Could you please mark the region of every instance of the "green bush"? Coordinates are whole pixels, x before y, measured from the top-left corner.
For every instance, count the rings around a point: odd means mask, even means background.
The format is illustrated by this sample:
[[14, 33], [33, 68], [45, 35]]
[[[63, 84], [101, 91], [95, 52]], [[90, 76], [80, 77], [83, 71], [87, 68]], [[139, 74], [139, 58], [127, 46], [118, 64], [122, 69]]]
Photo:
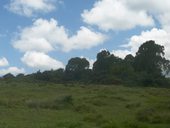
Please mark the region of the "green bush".
[[64, 109], [69, 107], [73, 105], [73, 100], [72, 96], [68, 95], [68, 96], [61, 97], [59, 100], [58, 98], [54, 100], [47, 100], [49, 99], [45, 100], [28, 100], [25, 102], [28, 107], [30, 108], [34, 108], [39, 109], [37, 108], [48, 109]]

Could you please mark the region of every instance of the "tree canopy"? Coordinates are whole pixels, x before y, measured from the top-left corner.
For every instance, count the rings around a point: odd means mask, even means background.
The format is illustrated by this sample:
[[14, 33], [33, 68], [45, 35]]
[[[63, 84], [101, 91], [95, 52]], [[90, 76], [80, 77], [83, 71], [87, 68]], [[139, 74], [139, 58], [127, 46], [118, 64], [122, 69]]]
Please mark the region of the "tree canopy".
[[71, 58], [68, 62], [68, 64], [66, 66], [66, 71], [81, 71], [89, 68], [89, 62], [85, 59], [87, 58], [83, 58], [75, 57], [76, 58]]
[[[107, 50], [103, 50], [98, 53], [92, 69], [89, 69], [89, 61], [85, 58], [75, 57], [70, 59], [67, 64], [65, 69], [61, 69], [41, 72], [41, 71], [29, 75], [25, 75], [21, 74], [15, 77], [15, 79], [22, 80], [30, 79], [32, 81], [43, 81], [59, 83], [73, 83], [71, 82], [90, 84], [88, 83], [95, 84], [121, 84], [136, 85], [149, 86], [154, 85], [158, 86], [162, 85], [170, 85], [170, 79], [166, 78], [170, 70], [170, 61], [165, 58], [164, 48], [165, 47], [155, 43], [156, 42], [151, 40], [147, 41], [140, 46], [135, 56], [129, 54], [123, 59], [120, 58], [111, 53]], [[14, 79], [14, 76], [11, 74], [7, 74], [2, 78], [10, 78]]]
[[135, 70], [139, 72], [145, 72], [149, 74], [151, 74], [157, 76], [162, 76], [164, 71], [165, 72], [168, 73], [170, 69], [169, 68], [169, 61], [165, 59], [164, 54], [165, 56], [164, 50], [164, 46], [162, 46], [154, 43], [156, 42], [151, 40], [146, 42], [140, 46], [135, 58], [134, 65]]
[[86, 77], [84, 74], [86, 74], [86, 72], [89, 68], [89, 64], [90, 65], [87, 59], [86, 58], [74, 57], [76, 58], [71, 58], [68, 62], [67, 66], [66, 64], [65, 75], [65, 80], [68, 81], [80, 81]]

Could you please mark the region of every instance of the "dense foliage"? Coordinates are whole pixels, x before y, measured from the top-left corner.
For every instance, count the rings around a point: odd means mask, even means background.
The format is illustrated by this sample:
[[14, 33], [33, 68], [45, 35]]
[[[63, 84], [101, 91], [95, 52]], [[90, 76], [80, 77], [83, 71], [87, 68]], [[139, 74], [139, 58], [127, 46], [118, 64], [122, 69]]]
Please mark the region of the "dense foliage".
[[128, 55], [123, 59], [122, 59], [112, 54], [107, 50], [103, 50], [98, 53], [92, 69], [89, 68], [89, 61], [85, 58], [76, 57], [70, 59], [67, 64], [65, 69], [61, 69], [41, 72], [39, 72], [24, 76], [23, 74], [20, 74], [14, 78], [13, 74], [8, 74], [3, 77], [5, 80], [8, 79], [29, 80], [34, 81], [42, 81], [60, 83], [74, 83], [97, 84], [126, 84], [133, 85], [152, 86], [150, 85], [158, 86], [169, 85], [168, 78], [165, 76], [168, 76], [170, 69], [170, 61], [165, 58], [164, 47], [155, 43], [155, 42], [151, 40], [142, 44], [134, 57], [132, 54]]

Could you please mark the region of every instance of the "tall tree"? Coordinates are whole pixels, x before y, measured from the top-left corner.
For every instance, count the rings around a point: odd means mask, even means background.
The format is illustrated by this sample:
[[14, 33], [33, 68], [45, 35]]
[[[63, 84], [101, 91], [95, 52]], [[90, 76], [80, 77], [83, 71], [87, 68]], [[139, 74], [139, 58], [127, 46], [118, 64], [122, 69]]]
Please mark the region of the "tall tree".
[[117, 57], [112, 54], [110, 54], [110, 52], [106, 50], [104, 50], [100, 52], [97, 55], [97, 59], [95, 63], [93, 65], [93, 70], [94, 76], [93, 74], [94, 81], [96, 81], [98, 83], [110, 84], [115, 83], [115, 74], [117, 74], [117, 71], [114, 70], [118, 68], [114, 68], [119, 66], [122, 61], [123, 60]]
[[71, 58], [68, 62], [67, 66], [66, 64], [66, 72], [65, 70], [66, 77], [65, 75], [66, 79], [70, 81], [71, 80], [75, 81], [75, 80], [79, 81], [84, 78], [81, 77], [86, 77], [82, 75], [87, 73], [85, 72], [89, 69], [89, 65], [90, 65], [87, 59], [86, 58], [82, 58], [76, 57], [75, 58]]
[[66, 66], [66, 71], [79, 71], [87, 69], [89, 69], [89, 62], [84, 58], [74, 57], [76, 58], [71, 58], [68, 62], [68, 64]]
[[125, 56], [127, 57], [124, 58], [125, 63], [132, 65], [134, 64], [135, 57], [133, 55], [129, 54]]
[[106, 50], [103, 50], [97, 54], [97, 59], [95, 63], [93, 65], [93, 70], [96, 72], [105, 72], [109, 73], [109, 72], [113, 65], [114, 66], [116, 64], [121, 62], [123, 60], [121, 59], [120, 58], [115, 56], [112, 54], [110, 54], [110, 52]]
[[144, 72], [149, 73], [147, 74], [152, 74], [156, 76], [162, 76], [164, 71], [165, 72], [168, 73], [170, 68], [169, 67], [169, 61], [165, 59], [164, 54], [165, 56], [164, 50], [164, 46], [159, 45], [155, 43], [156, 42], [151, 40], [146, 42], [140, 46], [138, 52], [136, 54], [134, 65], [135, 70], [139, 72], [143, 71]]

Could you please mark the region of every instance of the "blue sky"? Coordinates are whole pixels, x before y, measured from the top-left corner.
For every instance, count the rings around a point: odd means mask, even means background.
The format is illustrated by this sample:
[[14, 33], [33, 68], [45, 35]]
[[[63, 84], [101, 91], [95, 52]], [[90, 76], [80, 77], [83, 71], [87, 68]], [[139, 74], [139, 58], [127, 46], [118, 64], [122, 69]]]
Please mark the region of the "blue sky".
[[166, 0], [137, 0], [139, 1], [131, 0], [7, 0], [0, 1], [0, 76], [10, 72], [14, 74], [23, 73], [30, 73], [35, 72], [38, 70], [45, 71], [43, 70], [57, 69], [66, 65], [68, 60], [73, 57], [85, 57], [90, 61], [91, 65], [95, 61], [96, 55], [101, 49], [107, 49], [112, 53], [122, 58], [129, 54], [135, 54], [140, 45], [147, 40], [155, 40], [158, 44], [166, 46], [165, 47], [166, 58], [170, 58], [170, 7], [170, 1]]

